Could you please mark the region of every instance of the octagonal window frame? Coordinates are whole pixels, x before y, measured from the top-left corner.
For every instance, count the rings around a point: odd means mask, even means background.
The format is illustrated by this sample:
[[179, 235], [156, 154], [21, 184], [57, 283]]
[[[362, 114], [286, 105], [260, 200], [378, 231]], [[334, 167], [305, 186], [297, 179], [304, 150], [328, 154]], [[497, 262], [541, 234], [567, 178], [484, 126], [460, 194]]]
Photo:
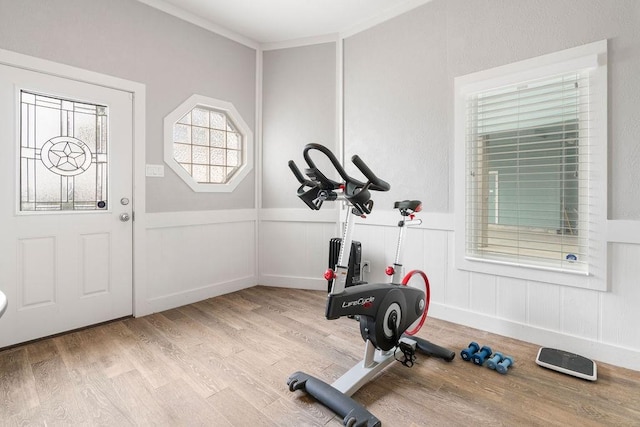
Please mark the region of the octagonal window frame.
[[[201, 95], [194, 94], [182, 103], [164, 118], [164, 162], [195, 192], [232, 192], [247, 176], [253, 168], [253, 133], [233, 104], [229, 102]], [[199, 182], [175, 159], [174, 144], [174, 127], [185, 115], [197, 108], [200, 108], [225, 114], [227, 118], [234, 126], [237, 133], [241, 135], [241, 164], [226, 183]]]

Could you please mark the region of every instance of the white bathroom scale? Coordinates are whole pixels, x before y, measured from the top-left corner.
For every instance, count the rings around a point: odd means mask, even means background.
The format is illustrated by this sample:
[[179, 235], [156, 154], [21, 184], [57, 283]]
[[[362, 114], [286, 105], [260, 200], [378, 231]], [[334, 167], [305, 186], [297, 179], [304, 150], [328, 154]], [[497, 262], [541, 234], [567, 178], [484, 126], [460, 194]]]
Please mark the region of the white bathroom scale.
[[566, 351], [551, 348], [541, 347], [536, 358], [536, 363], [543, 367], [580, 378], [592, 381], [596, 381], [597, 377], [597, 366], [594, 361], [585, 357]]

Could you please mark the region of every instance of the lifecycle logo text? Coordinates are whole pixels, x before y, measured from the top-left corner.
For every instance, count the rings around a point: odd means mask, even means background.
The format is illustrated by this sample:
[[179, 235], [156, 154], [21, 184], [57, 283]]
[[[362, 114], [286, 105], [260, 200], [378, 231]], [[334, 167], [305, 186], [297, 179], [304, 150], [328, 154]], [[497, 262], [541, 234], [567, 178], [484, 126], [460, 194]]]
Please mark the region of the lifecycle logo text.
[[346, 301], [342, 303], [342, 308], [347, 308], [355, 306], [362, 306], [366, 308], [370, 307], [375, 299], [374, 295], [369, 297], [363, 298], [362, 298], [352, 301]]

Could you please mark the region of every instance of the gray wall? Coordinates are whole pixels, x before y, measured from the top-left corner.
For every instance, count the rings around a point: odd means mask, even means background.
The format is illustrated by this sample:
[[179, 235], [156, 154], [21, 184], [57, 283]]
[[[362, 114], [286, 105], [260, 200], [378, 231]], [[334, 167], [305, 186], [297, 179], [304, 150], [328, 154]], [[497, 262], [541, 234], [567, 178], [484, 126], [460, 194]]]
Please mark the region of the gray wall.
[[[256, 51], [133, 0], [0, 0], [0, 48], [38, 57], [122, 78], [144, 83], [147, 89], [146, 122], [146, 163], [163, 164], [163, 120], [166, 115], [192, 94], [196, 93], [232, 102], [255, 134]], [[220, 209], [253, 208], [255, 193], [255, 172], [248, 175], [233, 193], [195, 193], [166, 166], [164, 178], [146, 178], [146, 204], [148, 212]]]
[[434, 0], [423, 6], [345, 40], [345, 114], [345, 150], [347, 155], [358, 153], [393, 186], [390, 193], [378, 197], [378, 206], [390, 206], [391, 201], [403, 198], [422, 198], [426, 210], [434, 212], [453, 212], [453, 83], [455, 77], [603, 39], [609, 39], [609, 209], [611, 219], [640, 219], [640, 180], [636, 178], [640, 169], [640, 102], [640, 13], [640, 2], [636, 0], [536, 0], [524, 1], [502, 0]]
[[448, 74], [446, 64], [447, 48], [446, 3], [435, 1], [397, 18], [349, 38], [344, 41], [344, 134], [346, 159], [358, 153], [379, 177], [390, 183], [392, 189], [387, 193], [373, 195], [378, 209], [392, 209], [394, 200], [417, 199], [423, 200], [425, 211], [448, 212], [453, 210], [449, 197], [449, 185], [452, 175], [449, 164], [452, 145], [453, 82]]
[[[302, 150], [307, 143], [320, 143], [335, 151], [337, 146], [336, 125], [336, 43], [326, 43], [317, 45], [266, 51], [263, 55], [263, 158], [264, 172], [262, 178], [262, 208], [305, 208], [305, 204], [296, 197], [297, 183], [286, 163], [293, 158], [301, 169], [307, 164], [302, 162]], [[319, 158], [313, 157], [319, 162], [323, 161]]]

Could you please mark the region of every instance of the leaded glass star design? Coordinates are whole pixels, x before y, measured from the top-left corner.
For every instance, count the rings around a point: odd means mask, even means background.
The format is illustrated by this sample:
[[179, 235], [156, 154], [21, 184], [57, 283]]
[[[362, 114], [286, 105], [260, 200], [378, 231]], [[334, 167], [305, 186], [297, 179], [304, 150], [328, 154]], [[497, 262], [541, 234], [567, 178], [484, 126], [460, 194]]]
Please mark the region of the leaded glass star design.
[[48, 140], [43, 146], [41, 152], [41, 162], [52, 172], [64, 176], [71, 176], [78, 175], [86, 171], [92, 163], [92, 155], [88, 146], [79, 139], [67, 136], [60, 136]]

